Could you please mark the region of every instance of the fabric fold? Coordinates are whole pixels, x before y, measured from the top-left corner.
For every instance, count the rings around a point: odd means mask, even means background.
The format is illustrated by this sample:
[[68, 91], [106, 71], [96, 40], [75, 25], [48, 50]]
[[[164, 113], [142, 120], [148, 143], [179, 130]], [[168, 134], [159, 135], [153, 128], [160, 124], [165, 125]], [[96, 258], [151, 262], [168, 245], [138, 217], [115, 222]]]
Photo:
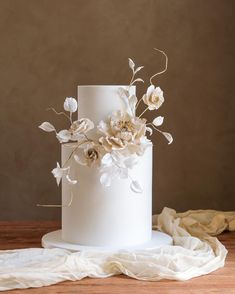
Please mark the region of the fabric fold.
[[153, 216], [153, 228], [169, 234], [173, 237], [174, 244], [170, 246], [158, 247], [153, 249], [132, 251], [128, 250], [122, 250], [110, 253], [98, 251], [86, 251], [73, 253], [62, 249], [53, 249], [33, 248], [27, 249], [5, 250], [0, 250], [0, 291], [20, 288], [39, 287], [51, 285], [67, 280], [75, 281], [86, 277], [105, 278], [115, 275], [124, 274], [132, 278], [149, 281], [157, 281], [163, 279], [167, 279], [184, 281], [198, 276], [207, 274], [215, 270], [224, 266], [227, 251], [223, 244], [214, 236], [219, 234], [225, 230], [235, 231], [235, 212], [225, 212], [210, 210], [192, 210], [182, 213], [178, 213], [174, 210], [169, 208], [164, 208], [161, 214]]

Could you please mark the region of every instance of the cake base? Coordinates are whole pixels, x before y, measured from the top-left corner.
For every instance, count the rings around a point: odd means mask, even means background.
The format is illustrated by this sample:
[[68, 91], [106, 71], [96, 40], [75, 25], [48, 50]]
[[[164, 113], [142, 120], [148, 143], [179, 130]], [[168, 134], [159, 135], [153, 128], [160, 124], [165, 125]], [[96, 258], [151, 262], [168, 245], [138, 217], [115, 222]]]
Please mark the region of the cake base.
[[140, 244], [136, 246], [126, 247], [121, 248], [119, 247], [113, 247], [91, 246], [87, 246], [76, 244], [69, 243], [61, 239], [61, 230], [58, 230], [48, 233], [42, 237], [41, 243], [44, 248], [59, 248], [69, 250], [74, 252], [77, 251], [95, 250], [102, 251], [111, 251], [125, 249], [129, 250], [150, 249], [162, 246], [168, 245], [172, 245], [173, 243], [173, 238], [168, 235], [164, 233], [154, 230], [152, 232], [152, 238], [150, 241]]

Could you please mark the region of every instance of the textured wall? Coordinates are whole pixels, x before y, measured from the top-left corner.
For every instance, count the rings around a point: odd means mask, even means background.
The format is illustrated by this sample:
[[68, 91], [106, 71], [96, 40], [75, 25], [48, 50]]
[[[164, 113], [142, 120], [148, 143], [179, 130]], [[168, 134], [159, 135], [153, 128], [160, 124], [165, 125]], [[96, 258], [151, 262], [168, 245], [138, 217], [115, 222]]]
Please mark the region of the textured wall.
[[[36, 203], [60, 203], [60, 193], [50, 172], [60, 155], [60, 147], [53, 135], [41, 132], [37, 127], [41, 121], [49, 120], [62, 127], [64, 121], [45, 111], [46, 107], [51, 106], [59, 109], [65, 96], [76, 96], [76, 85], [81, 84], [124, 84], [131, 78], [126, 59], [131, 56], [138, 64], [146, 65], [143, 77], [147, 77], [162, 67], [163, 58], [152, 51], [153, 46], [164, 49], [169, 54], [169, 71], [158, 79], [159, 85], [164, 89], [166, 102], [158, 113], [166, 117], [164, 128], [174, 134], [174, 145], [168, 146], [163, 138], [154, 135], [155, 150], [154, 171], [154, 212], [158, 212], [165, 206], [181, 210], [204, 208], [227, 210], [235, 209], [234, 187], [235, 171], [234, 149], [235, 145], [235, 112], [233, 70], [233, 60], [234, 46], [231, 39], [234, 34], [234, 1], [210, 0], [137, 0], [133, 1], [109, 0], [71, 0], [67, 1], [53, 0], [44, 1], [26, 0], [0, 0], [0, 7], [0, 102], [1, 157], [0, 180], [0, 219], [56, 219], [60, 217], [60, 209], [45, 209], [36, 207]], [[138, 93], [143, 93], [143, 86]]]

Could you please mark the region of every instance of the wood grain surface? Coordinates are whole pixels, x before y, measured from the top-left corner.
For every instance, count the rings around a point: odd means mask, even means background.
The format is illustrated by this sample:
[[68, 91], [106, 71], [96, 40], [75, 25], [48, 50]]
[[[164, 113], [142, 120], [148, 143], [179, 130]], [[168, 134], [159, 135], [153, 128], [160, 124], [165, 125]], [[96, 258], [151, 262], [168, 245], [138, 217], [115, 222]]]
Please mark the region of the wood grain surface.
[[[228, 250], [228, 254], [225, 267], [207, 275], [196, 278], [183, 282], [164, 280], [156, 282], [151, 282], [139, 281], [126, 277], [122, 275], [104, 279], [96, 279], [86, 278], [80, 281], [74, 282], [69, 281], [46, 287], [41, 288], [18, 290], [7, 291], [4, 293], [47, 293], [69, 293], [106, 294], [115, 294], [119, 293], [132, 294], [171, 293], [221, 293], [226, 294], [235, 293], [235, 232], [225, 232], [218, 237]], [[40, 247], [41, 236], [48, 232], [59, 228], [61, 225], [57, 222], [46, 221], [40, 222], [21, 222], [0, 222], [0, 249], [10, 249], [36, 247]]]

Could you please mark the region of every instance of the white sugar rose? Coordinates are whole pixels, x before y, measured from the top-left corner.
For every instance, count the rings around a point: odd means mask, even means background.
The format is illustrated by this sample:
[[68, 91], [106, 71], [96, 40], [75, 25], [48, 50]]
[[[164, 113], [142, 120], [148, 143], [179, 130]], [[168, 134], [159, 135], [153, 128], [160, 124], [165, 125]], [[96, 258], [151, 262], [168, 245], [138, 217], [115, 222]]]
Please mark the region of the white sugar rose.
[[74, 156], [75, 161], [80, 164], [83, 165], [91, 167], [92, 166], [99, 166], [101, 162], [101, 158], [102, 158], [105, 151], [102, 146], [93, 142], [89, 142], [82, 145]]
[[80, 133], [81, 134], [87, 133], [89, 131], [94, 128], [94, 124], [90, 119], [86, 118], [82, 118], [78, 120], [73, 122], [69, 130], [71, 133], [76, 134]]
[[76, 111], [77, 111], [77, 100], [72, 97], [67, 97], [64, 102], [64, 107], [65, 111], [69, 111], [68, 112], [72, 113]]
[[148, 87], [146, 94], [144, 94], [143, 98], [142, 98], [145, 104], [147, 105], [149, 110], [157, 110], [162, 105], [164, 101], [163, 92], [160, 87], [156, 87], [155, 89], [154, 85], [152, 85]]
[[75, 121], [71, 125], [69, 130], [62, 130], [59, 132], [58, 132], [56, 136], [60, 143], [65, 143], [70, 141], [80, 141], [84, 139], [84, 134], [94, 128], [94, 123], [90, 120], [86, 118], [82, 118], [82, 119]]

